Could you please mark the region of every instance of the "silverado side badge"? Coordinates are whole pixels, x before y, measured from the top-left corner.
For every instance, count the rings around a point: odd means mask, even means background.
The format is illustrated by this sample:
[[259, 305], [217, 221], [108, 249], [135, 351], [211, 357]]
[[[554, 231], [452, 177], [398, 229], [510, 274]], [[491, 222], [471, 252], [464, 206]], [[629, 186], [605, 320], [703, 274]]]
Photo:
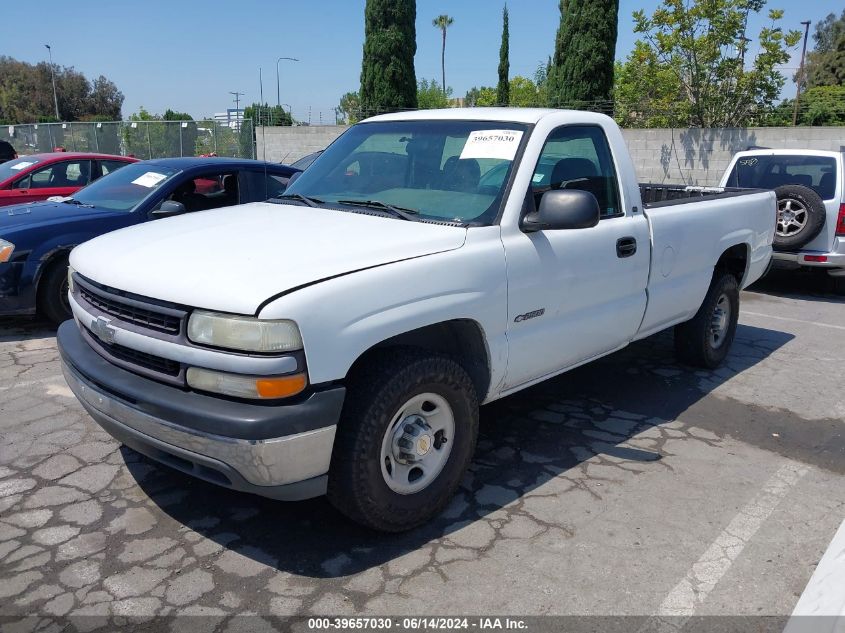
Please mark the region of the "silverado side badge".
[[517, 315], [514, 320], [515, 323], [518, 323], [541, 316], [545, 313], [545, 308], [541, 308], [524, 314]]

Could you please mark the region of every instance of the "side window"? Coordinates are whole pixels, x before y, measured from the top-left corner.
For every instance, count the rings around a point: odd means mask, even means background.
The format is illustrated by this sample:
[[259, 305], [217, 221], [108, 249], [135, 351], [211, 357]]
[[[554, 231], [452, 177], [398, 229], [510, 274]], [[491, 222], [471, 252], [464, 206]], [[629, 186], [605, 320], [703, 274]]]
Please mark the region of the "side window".
[[27, 175], [26, 177], [20, 179], [13, 184], [13, 189], [29, 189], [31, 181], [31, 175]]
[[183, 204], [187, 212], [199, 211], [234, 205], [238, 203], [239, 197], [239, 188], [236, 172], [214, 172], [194, 178], [183, 183], [177, 187], [168, 199]]
[[554, 130], [546, 141], [532, 179], [532, 188], [536, 205], [543, 193], [551, 189], [574, 189], [583, 190], [593, 194], [598, 200], [602, 219], [623, 215], [619, 200], [618, 180], [606, 138], [600, 127], [594, 126], [566, 126]]
[[31, 173], [31, 189], [66, 187], [82, 187], [90, 181], [91, 164], [89, 160], [75, 161], [65, 161], [53, 164]]
[[128, 164], [130, 164], [122, 161], [108, 160], [99, 160], [102, 175], [106, 175]]
[[255, 171], [249, 170], [241, 172], [241, 177], [249, 191], [248, 200], [242, 194], [241, 202], [248, 202], [264, 201], [283, 194], [287, 187], [289, 178], [278, 174], [270, 174], [263, 171]]

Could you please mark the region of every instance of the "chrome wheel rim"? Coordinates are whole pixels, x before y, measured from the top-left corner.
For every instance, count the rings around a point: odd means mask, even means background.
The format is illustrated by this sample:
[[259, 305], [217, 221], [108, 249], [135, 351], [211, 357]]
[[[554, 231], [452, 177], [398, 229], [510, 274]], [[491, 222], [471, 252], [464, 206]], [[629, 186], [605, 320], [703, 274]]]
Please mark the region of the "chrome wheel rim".
[[396, 493], [406, 495], [421, 491], [433, 482], [447, 463], [454, 441], [455, 422], [452, 408], [443, 397], [433, 393], [424, 393], [412, 397], [397, 411], [387, 428], [383, 438], [380, 457], [382, 475], [387, 486]]
[[788, 237], [794, 235], [805, 228], [808, 218], [808, 210], [806, 206], [797, 200], [789, 198], [778, 200], [778, 212], [776, 234], [782, 237]]
[[710, 329], [710, 344], [713, 349], [718, 349], [723, 345], [727, 335], [731, 319], [731, 310], [730, 301], [727, 295], [723, 293], [719, 296], [711, 316]]

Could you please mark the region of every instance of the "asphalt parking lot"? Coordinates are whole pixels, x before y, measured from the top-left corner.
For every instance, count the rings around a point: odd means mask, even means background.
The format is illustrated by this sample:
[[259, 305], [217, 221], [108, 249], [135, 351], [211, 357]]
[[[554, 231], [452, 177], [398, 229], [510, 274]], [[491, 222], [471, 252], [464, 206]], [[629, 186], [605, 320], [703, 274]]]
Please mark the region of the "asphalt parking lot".
[[[714, 373], [695, 371], [674, 364], [671, 336], [664, 334], [483, 409], [479, 450], [461, 492], [441, 517], [422, 529], [396, 537], [374, 534], [349, 523], [322, 500], [285, 504], [223, 490], [161, 467], [118, 445], [88, 418], [61, 378], [53, 331], [26, 319], [0, 320], [0, 614], [9, 629], [32, 630], [59, 616], [86, 616], [84, 628], [125, 625], [127, 616], [203, 614], [222, 631], [233, 614], [283, 615], [387, 614], [656, 615], [683, 617], [706, 615], [788, 616], [845, 515], [845, 400], [842, 378], [845, 361], [845, 300], [826, 293], [815, 278], [780, 273], [744, 293], [737, 339], [727, 364]], [[187, 629], [183, 620], [170, 621], [175, 628]]]

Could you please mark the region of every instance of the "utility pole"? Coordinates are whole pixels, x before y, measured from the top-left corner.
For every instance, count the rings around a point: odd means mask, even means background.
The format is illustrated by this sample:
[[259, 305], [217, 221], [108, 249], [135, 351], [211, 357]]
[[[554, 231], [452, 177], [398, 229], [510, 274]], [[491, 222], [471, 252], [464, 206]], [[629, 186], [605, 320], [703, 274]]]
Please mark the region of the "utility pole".
[[797, 125], [801, 89], [804, 82], [804, 67], [807, 44], [808, 33], [811, 22], [809, 21], [802, 21], [801, 24], [805, 26], [805, 30], [802, 53], [801, 58], [798, 76], [796, 96], [793, 113], [793, 118], [792, 123], [793, 127]]
[[52, 59], [51, 47], [49, 44], [45, 44], [49, 54], [50, 66], [52, 85], [54, 100], [55, 112], [56, 120], [59, 121], [61, 120], [58, 106], [56, 86], [55, 80], [54, 69]]
[[277, 88], [277, 106], [281, 106], [280, 99], [280, 88], [279, 65], [279, 61], [286, 60], [296, 62], [300, 61], [299, 59], [290, 57], [279, 57], [276, 62]]
[[234, 95], [234, 101], [236, 105], [236, 115], [235, 113], [236, 121], [236, 125], [238, 130], [240, 130], [240, 122], [241, 118], [239, 115], [239, 97], [245, 94], [245, 93], [235, 91], [231, 91], [228, 93]]

